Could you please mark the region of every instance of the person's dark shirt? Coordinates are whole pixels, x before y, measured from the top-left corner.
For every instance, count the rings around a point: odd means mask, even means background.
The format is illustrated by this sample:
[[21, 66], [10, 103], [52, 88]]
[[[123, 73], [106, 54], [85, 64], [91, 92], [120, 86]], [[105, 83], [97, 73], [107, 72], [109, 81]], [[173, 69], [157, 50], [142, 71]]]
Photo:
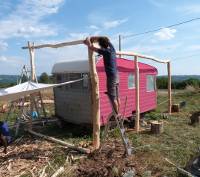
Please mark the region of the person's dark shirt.
[[98, 49], [98, 53], [103, 56], [103, 58], [105, 70], [107, 77], [117, 77], [117, 71], [116, 56], [116, 52], [112, 44], [109, 41], [109, 45], [108, 48], [104, 48]]

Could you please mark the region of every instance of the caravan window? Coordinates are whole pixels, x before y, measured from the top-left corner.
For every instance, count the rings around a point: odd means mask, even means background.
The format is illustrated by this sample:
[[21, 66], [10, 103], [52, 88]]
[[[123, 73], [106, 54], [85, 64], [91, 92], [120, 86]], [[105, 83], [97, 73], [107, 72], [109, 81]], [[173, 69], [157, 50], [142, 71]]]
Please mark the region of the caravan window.
[[153, 75], [147, 75], [147, 91], [155, 91], [156, 84], [155, 83], [155, 76]]
[[135, 76], [131, 73], [130, 75], [129, 73], [128, 80], [128, 89], [134, 89], [135, 87]]

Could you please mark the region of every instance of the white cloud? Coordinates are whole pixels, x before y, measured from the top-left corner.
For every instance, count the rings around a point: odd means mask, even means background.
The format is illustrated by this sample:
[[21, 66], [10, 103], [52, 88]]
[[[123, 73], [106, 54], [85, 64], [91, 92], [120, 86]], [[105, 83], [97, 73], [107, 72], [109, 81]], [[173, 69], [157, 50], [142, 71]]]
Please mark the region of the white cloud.
[[8, 63], [12, 65], [16, 65], [16, 63], [21, 63], [22, 61], [19, 57], [13, 56], [7, 56], [1, 55], [0, 58], [0, 62]]
[[161, 40], [169, 40], [175, 37], [175, 33], [178, 31], [176, 29], [164, 28], [162, 29], [158, 32], [154, 33], [155, 37], [156, 36]]
[[5, 42], [3, 41], [0, 41], [0, 50], [7, 50], [8, 46], [9, 45]]
[[27, 0], [23, 1], [21, 0], [20, 2], [12, 12], [5, 18], [0, 21], [0, 39], [6, 39], [14, 37], [27, 37], [31, 36], [36, 37], [47, 36], [56, 35], [57, 31], [56, 27], [50, 24], [46, 23], [42, 21], [46, 16], [57, 13], [59, 8], [64, 2], [64, 0], [49, 0], [47, 4], [47, 0]]
[[98, 26], [94, 25], [90, 25], [89, 28], [91, 29], [98, 30], [100, 28]]
[[124, 19], [119, 20], [107, 21], [102, 24], [104, 25], [102, 25], [104, 29], [109, 29], [117, 27], [124, 23], [128, 21], [128, 19], [126, 18]]
[[192, 45], [187, 48], [191, 51], [197, 51], [198, 50], [199, 52], [200, 48], [200, 45]]
[[4, 56], [0, 56], [0, 62], [6, 62], [7, 60], [8, 59]]
[[153, 5], [157, 7], [161, 7], [164, 6], [163, 0], [162, 2], [159, 0], [149, 0], [149, 2]]
[[162, 55], [164, 53], [172, 52], [176, 50], [183, 44], [181, 43], [175, 43], [177, 44], [163, 45], [150, 45], [152, 44], [146, 45], [139, 45], [130, 47], [126, 50], [131, 51], [135, 51], [141, 53], [145, 53], [151, 55], [155, 53], [160, 53], [158, 52], [162, 51]]
[[88, 35], [89, 37], [89, 33], [69, 33], [70, 39], [75, 39], [73, 40], [78, 39], [83, 39], [87, 37]]
[[176, 8], [177, 11], [182, 12], [186, 14], [200, 14], [200, 4], [191, 4], [193, 5], [181, 6]]

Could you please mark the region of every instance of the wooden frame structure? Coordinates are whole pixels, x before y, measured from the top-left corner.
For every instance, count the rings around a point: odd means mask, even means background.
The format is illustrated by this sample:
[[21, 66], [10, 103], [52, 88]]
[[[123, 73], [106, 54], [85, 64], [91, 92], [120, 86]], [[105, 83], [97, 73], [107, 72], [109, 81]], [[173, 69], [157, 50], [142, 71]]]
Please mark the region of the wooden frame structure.
[[[96, 68], [95, 60], [93, 52], [88, 47], [88, 52], [89, 66], [91, 82], [92, 91], [91, 95], [92, 101], [92, 106], [91, 104], [92, 109], [92, 113], [93, 133], [93, 148], [97, 150], [100, 146], [100, 111], [99, 82], [97, 73]], [[140, 118], [140, 109], [139, 102], [140, 104], [139, 93], [140, 95], [139, 88], [139, 72], [138, 61], [138, 57], [146, 59], [148, 59], [161, 63], [167, 64], [168, 70], [168, 112], [171, 113], [171, 107], [172, 103], [171, 98], [171, 74], [170, 61], [163, 61], [151, 56], [147, 56], [131, 52], [126, 52], [120, 51], [116, 54], [120, 56], [125, 55], [134, 57], [135, 68], [135, 72], [136, 80], [135, 78], [136, 92], [136, 131], [139, 132], [140, 128], [139, 122]], [[58, 48], [62, 47], [75, 45], [84, 44], [84, 40], [77, 40], [75, 41], [67, 42], [55, 44], [32, 45], [31, 46], [28, 42], [28, 46], [22, 47], [22, 49], [29, 49], [30, 57], [32, 59], [34, 59], [34, 49], [39, 49], [48, 47], [53, 48]], [[34, 70], [35, 66], [31, 66], [31, 69]], [[36, 71], [32, 71], [32, 77], [35, 72]], [[34, 61], [30, 63], [34, 65]]]
[[140, 130], [140, 123], [139, 125], [140, 117], [140, 102], [139, 95], [140, 97], [139, 80], [139, 75], [138, 58], [139, 58], [151, 60], [160, 63], [167, 64], [168, 78], [168, 113], [171, 114], [172, 99], [171, 88], [171, 69], [170, 60], [161, 60], [156, 58], [152, 56], [149, 56], [136, 53], [132, 52], [131, 52], [118, 51], [116, 55], [123, 56], [121, 55], [130, 56], [134, 57], [135, 71], [135, 82], [136, 90], [135, 94], [136, 115], [136, 120], [135, 125], [136, 132], [139, 132]]

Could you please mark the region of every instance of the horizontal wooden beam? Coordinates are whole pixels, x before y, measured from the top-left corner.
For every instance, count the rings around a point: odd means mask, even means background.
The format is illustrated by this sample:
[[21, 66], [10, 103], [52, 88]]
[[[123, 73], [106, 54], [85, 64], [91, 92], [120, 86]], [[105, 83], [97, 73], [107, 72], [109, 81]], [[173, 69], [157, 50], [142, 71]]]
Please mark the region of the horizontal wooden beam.
[[143, 55], [138, 53], [132, 52], [121, 51], [117, 51], [116, 54], [122, 56], [120, 55], [131, 56], [136, 56], [140, 58], [152, 60], [156, 62], [163, 63], [167, 64], [169, 61], [170, 60], [161, 60], [152, 56]]
[[[58, 48], [68, 46], [77, 45], [85, 43], [84, 42], [84, 40], [78, 40], [74, 41], [66, 42], [54, 44], [44, 44], [31, 46], [31, 48], [37, 49], [44, 48], [48, 48], [46, 47], [53, 48]], [[21, 48], [23, 49], [27, 49], [30, 47], [26, 46], [24, 47]]]

